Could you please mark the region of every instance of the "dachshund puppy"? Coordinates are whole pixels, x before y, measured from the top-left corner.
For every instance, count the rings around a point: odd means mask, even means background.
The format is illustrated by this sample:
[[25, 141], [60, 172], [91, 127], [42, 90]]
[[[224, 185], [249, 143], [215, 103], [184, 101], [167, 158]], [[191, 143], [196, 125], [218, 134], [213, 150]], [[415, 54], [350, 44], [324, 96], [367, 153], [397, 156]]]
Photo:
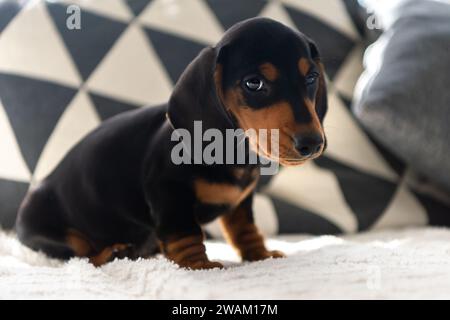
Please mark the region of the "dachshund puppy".
[[[178, 143], [172, 139], [173, 131], [180, 129], [193, 133], [195, 121], [201, 121], [204, 130], [213, 128], [223, 132], [228, 129], [279, 129], [279, 163], [286, 165], [299, 165], [320, 155], [326, 144], [322, 123], [327, 109], [327, 101], [323, 67], [315, 44], [304, 35], [270, 19], [255, 18], [241, 22], [229, 29], [217, 45], [203, 49], [180, 77], [167, 104], [124, 113], [106, 121], [74, 147], [51, 174], [27, 194], [19, 210], [16, 227], [20, 241], [34, 250], [40, 250], [53, 257], [65, 259], [75, 256], [87, 257], [96, 267], [116, 258], [148, 257], [159, 252], [182, 267], [197, 269], [221, 267], [220, 263], [210, 261], [206, 255], [201, 225], [219, 218], [226, 238], [244, 260], [251, 261], [284, 256], [281, 252], [267, 250], [263, 238], [254, 223], [252, 209], [252, 199], [259, 175], [259, 164], [174, 164], [171, 157], [172, 150]], [[259, 152], [268, 157], [272, 156], [269, 148]]]

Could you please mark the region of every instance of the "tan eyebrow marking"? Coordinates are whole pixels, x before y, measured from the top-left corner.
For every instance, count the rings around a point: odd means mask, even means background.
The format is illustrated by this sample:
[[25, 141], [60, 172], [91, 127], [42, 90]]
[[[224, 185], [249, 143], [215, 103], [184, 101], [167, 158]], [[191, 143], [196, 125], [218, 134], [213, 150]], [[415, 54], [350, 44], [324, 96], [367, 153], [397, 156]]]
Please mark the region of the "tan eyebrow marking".
[[268, 63], [264, 63], [259, 66], [259, 70], [261, 73], [267, 80], [272, 81], [276, 80], [278, 78], [279, 74], [278, 70], [273, 64], [266, 62]]
[[310, 65], [307, 59], [305, 58], [300, 58], [298, 62], [298, 65], [300, 73], [304, 76], [306, 76], [307, 75], [310, 68]]

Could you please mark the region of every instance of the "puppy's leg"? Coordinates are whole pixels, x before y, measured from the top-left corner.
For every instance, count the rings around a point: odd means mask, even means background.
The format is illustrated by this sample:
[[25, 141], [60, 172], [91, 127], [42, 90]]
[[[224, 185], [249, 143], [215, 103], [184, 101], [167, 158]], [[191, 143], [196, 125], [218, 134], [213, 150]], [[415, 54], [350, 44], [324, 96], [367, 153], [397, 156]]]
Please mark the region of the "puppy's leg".
[[203, 242], [204, 236], [202, 229], [195, 220], [194, 215], [186, 212], [185, 214], [171, 215], [170, 211], [166, 211], [158, 226], [157, 231], [160, 242], [160, 248], [165, 257], [182, 267], [195, 270], [200, 269], [205, 269], [222, 268], [223, 266], [217, 262], [209, 261], [208, 257], [206, 254], [206, 248]]
[[[220, 268], [224, 267], [220, 263], [211, 261], [207, 258], [204, 242], [204, 235], [202, 230], [195, 220], [194, 215], [186, 214], [177, 216], [177, 220], [167, 211], [158, 228], [157, 228], [160, 241], [160, 248], [165, 257], [182, 267], [190, 269], [205, 269]], [[167, 217], [173, 217], [170, 219]]]
[[209, 260], [206, 254], [206, 249], [204, 243], [204, 237], [202, 233], [198, 234], [174, 235], [169, 236], [166, 240], [161, 242], [161, 250], [166, 257], [182, 267], [193, 269], [202, 269], [223, 268], [222, 264], [215, 262]]
[[149, 188], [148, 193], [148, 197], [151, 203], [152, 215], [155, 222], [156, 234], [159, 240], [161, 253], [168, 259], [173, 261], [180, 266], [191, 269], [201, 269], [222, 268], [221, 264], [217, 262], [213, 262], [208, 259], [205, 246], [203, 242], [204, 238], [203, 232], [197, 220], [194, 212], [195, 202], [195, 198], [191, 190], [178, 183], [169, 184], [167, 183], [157, 185], [157, 188]]
[[263, 238], [253, 221], [252, 202], [252, 197], [249, 197], [239, 206], [232, 212], [221, 217], [220, 219], [221, 225], [224, 235], [227, 240], [237, 251], [244, 261], [254, 261], [266, 259], [271, 257], [276, 258], [284, 257], [283, 253], [279, 251], [270, 251], [266, 249]]

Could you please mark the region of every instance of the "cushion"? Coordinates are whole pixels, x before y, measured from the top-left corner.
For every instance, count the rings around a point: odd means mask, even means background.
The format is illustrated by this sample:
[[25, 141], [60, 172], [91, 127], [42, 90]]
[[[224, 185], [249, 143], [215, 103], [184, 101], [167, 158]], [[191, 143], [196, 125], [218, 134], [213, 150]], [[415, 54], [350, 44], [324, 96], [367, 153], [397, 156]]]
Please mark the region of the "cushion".
[[416, 171], [444, 188], [450, 193], [450, 115], [448, 111], [450, 104], [450, 92], [448, 88], [450, 77], [450, 1], [373, 1], [373, 9], [386, 30], [378, 41], [367, 50], [365, 58], [365, 69], [355, 94], [354, 112], [363, 125], [381, 142]]
[[[278, 176], [263, 178], [254, 206], [257, 223], [265, 234], [304, 232], [318, 234], [349, 232], [390, 226], [421, 225], [434, 220], [432, 215], [447, 209], [441, 204], [408, 188], [405, 182], [406, 166], [374, 141], [354, 119], [349, 108], [354, 84], [360, 73], [364, 39], [361, 24], [352, 20], [352, 1], [330, 0], [288, 0], [276, 1], [254, 0], [152, 0], [73, 0], [69, 1], [24, 1], [27, 11], [13, 1], [2, 2], [0, 9], [0, 132], [2, 137], [0, 144], [0, 222], [7, 228], [13, 225], [18, 206], [29, 186], [41, 180], [51, 171], [74, 144], [104, 120], [121, 112], [145, 106], [150, 107], [168, 99], [174, 84], [185, 67], [203, 47], [215, 43], [227, 27], [239, 21], [254, 16], [267, 16], [299, 29], [314, 39], [321, 48], [329, 78], [330, 111], [325, 123], [329, 146], [326, 156], [303, 167], [282, 169]], [[81, 9], [80, 29], [67, 29], [68, 4], [78, 5]], [[211, 236], [219, 236], [218, 225], [213, 223], [206, 228]]]

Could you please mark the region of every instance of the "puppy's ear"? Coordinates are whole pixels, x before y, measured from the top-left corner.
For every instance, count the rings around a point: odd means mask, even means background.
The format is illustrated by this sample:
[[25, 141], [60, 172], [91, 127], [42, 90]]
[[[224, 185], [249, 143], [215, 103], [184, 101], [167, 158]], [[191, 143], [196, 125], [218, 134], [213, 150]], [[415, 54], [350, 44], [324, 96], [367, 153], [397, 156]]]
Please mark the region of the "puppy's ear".
[[315, 99], [316, 103], [316, 111], [319, 117], [320, 121], [323, 121], [325, 115], [328, 109], [327, 89], [326, 84], [325, 75], [325, 71], [324, 66], [321, 60], [320, 53], [317, 46], [312, 40], [308, 39], [308, 41], [311, 57], [318, 67], [320, 72], [318, 87]]
[[224, 108], [221, 97], [222, 87], [222, 66], [218, 63], [222, 50], [217, 48], [209, 47], [202, 50], [199, 54], [187, 67], [176, 84], [168, 104], [168, 111], [167, 115], [174, 128], [184, 128], [193, 134], [194, 121], [202, 121], [202, 127], [204, 131], [210, 128], [222, 129], [233, 128], [232, 120]]

